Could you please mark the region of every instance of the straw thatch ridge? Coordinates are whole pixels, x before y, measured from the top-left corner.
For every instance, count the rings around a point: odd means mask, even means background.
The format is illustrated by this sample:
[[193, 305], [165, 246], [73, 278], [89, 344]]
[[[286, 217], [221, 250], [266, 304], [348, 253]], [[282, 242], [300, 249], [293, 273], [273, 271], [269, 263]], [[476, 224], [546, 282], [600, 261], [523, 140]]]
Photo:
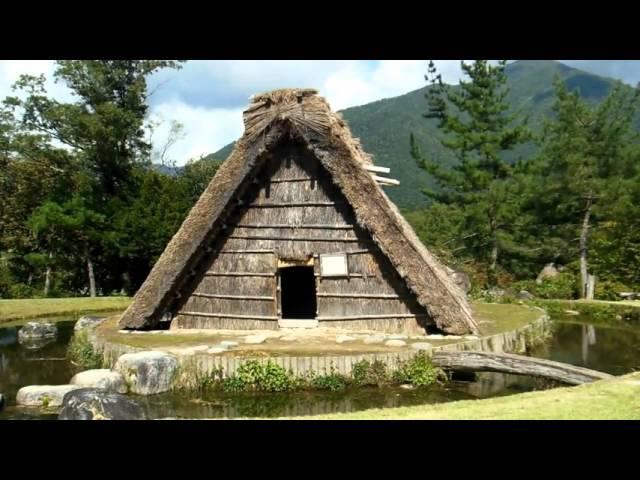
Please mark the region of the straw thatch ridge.
[[371, 157], [364, 152], [358, 140], [353, 138], [341, 116], [331, 111], [327, 102], [313, 89], [287, 89], [270, 92], [255, 96], [251, 105], [244, 113], [245, 131], [229, 158], [224, 162], [163, 253], [120, 321], [121, 328], [145, 328], [153, 326], [175, 298], [179, 286], [195, 272], [191, 271], [204, 254], [202, 247], [219, 233], [226, 217], [234, 208], [259, 168], [268, 158], [268, 151], [282, 141], [294, 137], [303, 141], [329, 173], [333, 181], [353, 208], [358, 224], [370, 233], [374, 241], [389, 260], [439, 328], [450, 334], [479, 333], [478, 328], [464, 294], [450, 278], [441, 264], [418, 239], [410, 226], [364, 166], [372, 163]]

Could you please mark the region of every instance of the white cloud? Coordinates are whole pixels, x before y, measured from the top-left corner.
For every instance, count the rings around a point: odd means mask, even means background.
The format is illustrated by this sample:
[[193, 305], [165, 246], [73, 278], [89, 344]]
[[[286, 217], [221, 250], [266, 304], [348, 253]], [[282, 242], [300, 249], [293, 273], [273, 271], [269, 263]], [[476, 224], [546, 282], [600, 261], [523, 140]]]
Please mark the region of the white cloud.
[[[184, 124], [186, 136], [172, 147], [169, 156], [181, 165], [191, 158], [214, 152], [240, 137], [243, 131], [242, 111], [248, 104], [250, 95], [271, 89], [293, 87], [316, 88], [327, 98], [333, 109], [339, 110], [403, 94], [424, 86], [427, 60], [383, 60], [379, 61], [341, 60], [196, 60], [185, 63], [181, 70], [162, 70], [149, 79], [149, 89], [154, 92], [150, 99], [150, 116], [164, 119], [163, 125], [154, 133], [154, 148], [160, 148], [166, 141], [171, 120], [176, 120]], [[37, 75], [43, 72], [47, 78], [47, 91], [61, 101], [72, 101], [73, 97], [64, 85], [53, 81], [55, 63], [50, 60], [0, 60], [0, 98], [12, 94], [10, 87], [22, 73]], [[459, 60], [435, 60], [436, 64], [445, 81], [456, 84], [461, 73]]]
[[[163, 72], [165, 84], [166, 91], [158, 96], [153, 111], [160, 112], [165, 118], [178, 120], [185, 124], [187, 136], [174, 150], [172, 155], [181, 165], [189, 158], [200, 154], [213, 152], [239, 137], [243, 130], [241, 112], [249, 103], [248, 97], [252, 94], [276, 88], [295, 87], [315, 87], [326, 97], [333, 109], [338, 110], [405, 93], [424, 86], [427, 61], [386, 61], [376, 62], [354, 61], [305, 61], [198, 61], [178, 72], [168, 71]], [[441, 61], [445, 78], [453, 77], [452, 72], [459, 68], [459, 61]], [[182, 85], [185, 89], [176, 96], [169, 97], [169, 84], [173, 90]], [[235, 99], [233, 108], [227, 105], [231, 99]], [[208, 107], [217, 103], [226, 107]], [[194, 96], [201, 106], [194, 106]]]
[[[185, 125], [186, 137], [175, 145], [171, 152], [178, 164], [184, 164], [188, 159], [213, 152], [238, 138], [243, 130], [241, 111], [249, 104], [249, 95], [276, 88], [299, 87], [316, 88], [326, 97], [333, 109], [338, 110], [400, 95], [425, 86], [424, 76], [427, 72], [427, 60], [392, 60], [370, 61], [344, 60], [241, 60], [203, 61], [188, 61], [181, 70], [164, 70], [153, 75], [149, 80], [150, 90], [156, 90], [150, 98], [150, 114], [163, 116], [166, 124], [156, 132], [154, 143], [158, 146], [165, 142], [170, 120], [178, 120]], [[47, 87], [50, 93], [61, 100], [68, 101], [72, 99], [69, 90], [63, 85], [53, 82], [54, 61], [45, 60], [30, 61], [0, 61], [0, 98], [13, 94], [9, 88], [22, 73], [47, 74]], [[593, 64], [592, 68], [608, 69], [609, 74], [630, 75], [630, 71], [637, 72], [640, 65], [632, 62], [602, 61], [580, 64], [585, 68]], [[435, 60], [436, 67], [446, 83], [458, 83], [462, 73], [459, 60]]]
[[168, 153], [168, 157], [175, 160], [180, 165], [184, 164], [187, 160], [215, 152], [230, 142], [241, 136], [243, 130], [242, 115], [242, 109], [207, 109], [199, 107], [194, 107], [180, 101], [171, 101], [152, 108], [151, 117], [155, 119], [160, 119], [164, 122], [154, 135], [154, 147], [159, 148], [165, 143], [169, 132], [170, 120], [180, 121], [184, 126], [185, 138], [177, 142]]
[[[362, 62], [338, 70], [332, 73], [323, 83], [320, 92], [326, 96], [333, 109], [338, 110], [404, 94], [410, 91], [424, 87], [426, 83], [424, 77], [427, 72], [427, 60], [385, 60], [377, 62], [374, 68], [366, 68]], [[461, 72], [459, 60], [436, 60], [435, 64], [444, 81], [448, 83], [458, 83]]]
[[68, 88], [63, 84], [55, 82], [53, 76], [55, 68], [55, 62], [51, 60], [0, 60], [0, 100], [9, 95], [21, 96], [19, 92], [12, 91], [12, 85], [19, 79], [20, 75], [25, 74], [36, 76], [44, 74], [47, 80], [45, 84], [48, 92], [56, 98], [62, 101], [72, 101], [73, 96]]
[[[243, 131], [242, 110], [249, 104], [249, 95], [277, 88], [298, 87], [316, 88], [327, 98], [333, 109], [338, 110], [406, 93], [425, 85], [426, 60], [391, 60], [375, 61], [339, 60], [245, 60], [201, 61], [188, 61], [181, 70], [163, 70], [149, 78], [150, 90], [154, 92], [150, 99], [150, 115], [165, 122], [154, 134], [154, 148], [160, 148], [166, 141], [171, 120], [176, 120], [184, 124], [186, 136], [172, 147], [169, 156], [181, 165], [191, 158], [214, 152], [240, 137]], [[34, 75], [44, 73], [47, 78], [47, 89], [51, 95], [63, 101], [72, 101], [73, 97], [65, 85], [53, 82], [54, 62], [47, 60], [37, 61], [0, 61], [0, 97], [12, 94], [10, 87], [23, 72]], [[460, 73], [459, 60], [436, 61], [445, 81], [456, 83]]]
[[[308, 60], [266, 61], [244, 61], [189, 61], [181, 71], [166, 70], [157, 74], [149, 83], [160, 85], [152, 100], [152, 113], [160, 113], [167, 121], [167, 125], [157, 133], [158, 140], [165, 138], [168, 131], [168, 121], [174, 119], [184, 123], [187, 136], [173, 148], [171, 156], [180, 164], [203, 153], [210, 153], [239, 138], [243, 130], [241, 112], [248, 104], [250, 95], [275, 88], [298, 87], [317, 88], [335, 111], [381, 99], [401, 95], [425, 85], [426, 60], [347, 61], [341, 60], [312, 61]], [[445, 81], [456, 84], [461, 72], [459, 60], [437, 60], [436, 64]]]

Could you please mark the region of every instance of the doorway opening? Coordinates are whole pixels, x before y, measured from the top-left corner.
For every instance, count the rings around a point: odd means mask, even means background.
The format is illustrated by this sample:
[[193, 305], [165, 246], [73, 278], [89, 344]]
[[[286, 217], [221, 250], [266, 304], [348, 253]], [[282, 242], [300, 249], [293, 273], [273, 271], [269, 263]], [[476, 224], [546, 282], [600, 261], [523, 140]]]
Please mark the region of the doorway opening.
[[282, 319], [316, 319], [317, 304], [315, 278], [313, 266], [297, 266], [279, 269], [280, 276]]

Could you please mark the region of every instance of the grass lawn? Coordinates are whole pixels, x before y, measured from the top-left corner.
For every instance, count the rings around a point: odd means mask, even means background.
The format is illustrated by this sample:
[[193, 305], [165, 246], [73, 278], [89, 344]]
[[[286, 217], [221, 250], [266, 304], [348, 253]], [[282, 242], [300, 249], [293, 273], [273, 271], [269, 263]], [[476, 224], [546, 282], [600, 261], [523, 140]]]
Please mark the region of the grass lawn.
[[640, 419], [640, 371], [630, 374], [579, 386], [554, 389], [480, 400], [467, 400], [434, 405], [380, 409], [374, 409], [351, 413], [304, 417], [304, 419], [363, 420], [441, 419], [474, 420], [605, 420]]
[[543, 312], [528, 305], [514, 304], [500, 304], [492, 303], [472, 302], [471, 306], [483, 336], [514, 330], [515, 330], [539, 318]]
[[594, 304], [602, 303], [607, 304], [622, 305], [638, 307], [640, 308], [640, 300], [626, 300], [616, 301], [594, 300], [579, 300], [576, 302], [583, 303], [596, 303]]
[[130, 304], [131, 299], [127, 297], [98, 297], [94, 298], [86, 297], [78, 297], [76, 298], [58, 298], [36, 299], [16, 299], [0, 300], [0, 323], [23, 319], [30, 318], [71, 314], [78, 314], [86, 312], [92, 312], [124, 310]]

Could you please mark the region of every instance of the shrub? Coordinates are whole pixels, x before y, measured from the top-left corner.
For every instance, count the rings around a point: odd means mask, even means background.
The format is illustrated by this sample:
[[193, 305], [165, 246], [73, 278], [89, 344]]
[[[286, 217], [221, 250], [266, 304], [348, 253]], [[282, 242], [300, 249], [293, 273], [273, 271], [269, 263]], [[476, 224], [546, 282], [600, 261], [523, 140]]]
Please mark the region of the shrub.
[[544, 279], [540, 284], [533, 280], [528, 280], [516, 282], [512, 284], [511, 288], [517, 292], [525, 290], [531, 293], [536, 297], [544, 299], [572, 299], [577, 297], [578, 293], [578, 281], [574, 274], [567, 272], [563, 272], [553, 278]]
[[222, 386], [225, 391], [234, 392], [256, 390], [254, 391], [280, 392], [290, 390], [294, 384], [292, 376], [282, 367], [276, 364], [270, 360], [264, 364], [254, 360], [248, 360], [241, 365], [235, 374], [224, 379]]
[[377, 360], [372, 363], [366, 360], [362, 360], [353, 366], [352, 375], [354, 383], [359, 386], [374, 385], [379, 387], [389, 382], [390, 379], [386, 364], [384, 362]]
[[7, 286], [7, 291], [9, 298], [19, 299], [36, 298], [42, 296], [42, 289], [40, 288], [37, 289], [33, 287], [23, 283], [18, 283]]
[[281, 392], [289, 390], [292, 386], [293, 383], [291, 379], [291, 375], [282, 367], [270, 361], [263, 365], [262, 377], [260, 380], [260, 388], [265, 391], [272, 392]]
[[244, 392], [247, 388], [246, 384], [237, 376], [231, 376], [225, 378], [222, 383], [222, 387], [225, 392], [234, 393]]
[[409, 361], [402, 362], [399, 370], [392, 375], [384, 362], [379, 360], [372, 362], [364, 360], [357, 363], [353, 366], [351, 378], [337, 372], [333, 365], [328, 372], [321, 375], [313, 372], [298, 376], [269, 360], [265, 363], [255, 360], [248, 360], [240, 365], [233, 375], [223, 378], [223, 372], [219, 370], [199, 375], [196, 363], [183, 365], [175, 388], [179, 390], [195, 390], [200, 391], [219, 388], [228, 393], [237, 393], [250, 391], [263, 392], [276, 392], [297, 391], [311, 389], [319, 390], [340, 391], [352, 385], [359, 386], [375, 385], [379, 387], [393, 382], [402, 383], [410, 383], [417, 386], [426, 386], [446, 377], [442, 371], [432, 365], [427, 355], [423, 351]]
[[103, 357], [101, 353], [95, 350], [86, 331], [79, 331], [74, 334], [67, 348], [67, 356], [73, 364], [84, 369], [91, 369], [102, 368], [103, 364]]
[[594, 295], [596, 299], [603, 300], [621, 300], [619, 293], [624, 292], [629, 292], [634, 290], [619, 282], [613, 281], [600, 281], [596, 280], [595, 290]]
[[515, 282], [510, 287], [517, 293], [524, 290], [536, 296], [536, 290], [538, 285], [536, 284], [535, 280], [523, 280]]
[[348, 379], [344, 376], [336, 372], [334, 367], [331, 367], [330, 372], [324, 375], [314, 376], [311, 379], [310, 386], [313, 388], [323, 390], [337, 391], [344, 390], [348, 385]]
[[401, 362], [398, 369], [393, 373], [393, 380], [399, 383], [409, 383], [415, 386], [421, 387], [431, 385], [445, 378], [444, 372], [432, 364], [430, 359], [423, 351], [414, 356], [411, 360]]
[[559, 299], [571, 299], [576, 297], [578, 292], [578, 283], [575, 276], [572, 273], [564, 272], [553, 278], [545, 279], [541, 284], [537, 286], [535, 295], [541, 298], [550, 299], [556, 298]]

